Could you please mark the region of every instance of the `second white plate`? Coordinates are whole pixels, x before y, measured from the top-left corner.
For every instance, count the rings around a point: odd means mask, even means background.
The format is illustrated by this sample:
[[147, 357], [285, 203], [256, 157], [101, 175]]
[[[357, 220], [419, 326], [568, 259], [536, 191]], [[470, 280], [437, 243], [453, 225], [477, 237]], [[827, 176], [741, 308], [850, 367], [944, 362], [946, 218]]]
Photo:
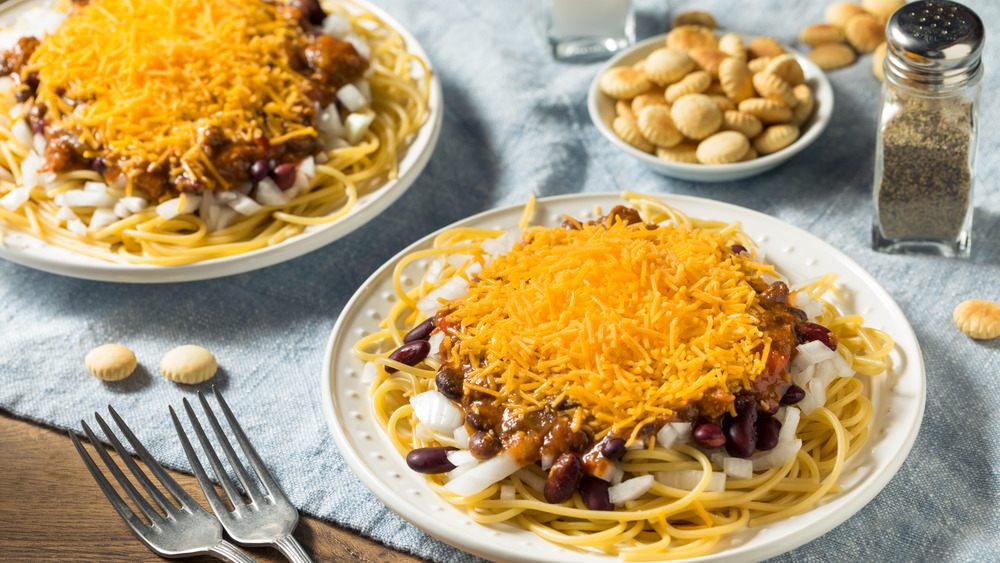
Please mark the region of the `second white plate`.
[[[743, 222], [743, 229], [766, 251], [767, 259], [794, 282], [835, 271], [848, 295], [846, 310], [864, 316], [866, 325], [887, 331], [895, 341], [892, 373], [871, 380], [871, 396], [875, 410], [868, 444], [849, 461], [840, 479], [843, 493], [829, 497], [806, 513], [775, 523], [730, 535], [715, 553], [689, 561], [754, 561], [773, 556], [800, 546], [832, 529], [866, 505], [890, 480], [906, 457], [916, 437], [924, 409], [926, 386], [921, 351], [907, 319], [886, 291], [854, 261], [819, 238], [779, 220], [742, 207], [693, 197], [661, 195], [661, 199], [696, 218]], [[495, 561], [572, 562], [616, 562], [618, 557], [568, 550], [549, 543], [532, 533], [509, 525], [483, 526], [472, 521], [465, 513], [444, 501], [429, 488], [421, 475], [410, 470], [373, 417], [366, 385], [361, 382], [362, 363], [350, 351], [357, 339], [376, 331], [395, 299], [392, 270], [403, 255], [430, 246], [434, 232], [401, 252], [369, 278], [346, 305], [334, 327], [328, 343], [320, 385], [328, 424], [338, 447], [350, 467], [376, 496], [408, 521], [437, 538], [472, 553]], [[595, 219], [595, 205], [605, 210], [623, 202], [617, 194], [579, 194], [538, 200], [532, 224], [559, 226], [565, 213], [582, 220]], [[524, 207], [516, 206], [481, 213], [449, 227], [462, 226], [503, 229], [517, 225]], [[404, 271], [402, 282], [412, 287], [428, 262], [419, 259]]]

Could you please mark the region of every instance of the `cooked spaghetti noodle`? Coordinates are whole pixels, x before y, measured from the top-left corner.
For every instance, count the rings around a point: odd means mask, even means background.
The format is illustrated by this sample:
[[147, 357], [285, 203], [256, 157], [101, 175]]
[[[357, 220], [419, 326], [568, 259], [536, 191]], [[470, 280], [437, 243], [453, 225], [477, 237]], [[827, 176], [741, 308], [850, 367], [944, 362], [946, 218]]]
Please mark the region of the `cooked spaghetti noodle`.
[[[873, 411], [862, 377], [878, 376], [888, 369], [892, 340], [886, 333], [864, 326], [861, 316], [841, 314], [828, 298], [836, 293], [834, 273], [791, 291], [786, 300], [810, 311], [808, 324], [795, 321], [795, 331], [828, 329], [829, 337], [799, 345], [785, 360], [772, 365], [782, 346], [780, 332], [767, 327], [766, 292], [781, 285], [772, 267], [751, 257], [755, 246], [737, 225], [691, 218], [654, 198], [628, 193], [622, 195], [644, 220], [629, 226], [613, 213], [587, 227], [570, 218], [562, 228], [527, 227], [532, 205], [527, 208], [515, 246], [502, 242], [517, 236], [488, 229], [456, 228], [437, 235], [431, 248], [406, 255], [395, 267], [397, 299], [386, 317], [385, 329], [358, 340], [353, 353], [367, 365], [373, 413], [411, 468], [427, 474], [428, 484], [448, 502], [466, 509], [470, 518], [484, 524], [507, 522], [567, 548], [615, 554], [625, 561], [680, 559], [711, 553], [728, 534], [800, 514], [840, 490], [837, 482], [847, 460], [865, 444]], [[561, 334], [553, 333], [536, 343], [527, 317], [548, 305], [492, 303], [494, 309], [473, 320], [474, 303], [488, 288], [503, 293], [520, 266], [533, 275], [518, 288], [537, 286], [552, 294], [545, 269], [525, 266], [534, 243], [568, 229], [579, 229], [602, 254], [601, 242], [621, 235], [657, 241], [681, 232], [666, 254], [681, 262], [692, 246], [717, 244], [717, 263], [728, 272], [745, 272], [752, 295], [739, 296], [751, 317], [759, 319], [760, 333], [748, 330], [736, 335], [737, 342], [747, 336], [752, 357], [736, 371], [747, 370], [721, 388], [715, 384], [698, 389], [693, 397], [661, 394], [662, 404], [613, 403], [617, 379], [641, 387], [644, 379], [678, 389], [697, 384], [674, 365], [668, 373], [625, 374], [627, 362], [658, 353], [653, 333], [642, 349], [622, 353], [617, 373], [605, 362], [614, 351], [603, 348], [592, 372], [567, 375], [592, 358], [562, 358], [574, 367], [555, 366], [545, 352], [559, 345]], [[784, 421], [778, 444], [765, 445], [762, 430], [758, 450], [739, 455], [718, 443], [708, 448], [697, 433], [708, 420], [723, 420], [729, 442], [743, 395], [768, 374], [786, 382], [776, 390], [784, 405], [759, 415]], [[567, 498], [552, 500], [548, 490], [560, 463], [544, 454], [562, 420], [568, 422], [570, 439], [560, 452], [581, 452], [585, 475]], [[579, 321], [590, 306], [602, 309], [607, 324], [590, 326], [591, 342], [578, 345], [580, 350], [599, 349], [606, 335], [636, 320], [619, 318], [614, 291], [592, 293], [585, 308], [563, 302], [555, 316]], [[504, 430], [486, 425], [486, 433], [503, 434], [503, 445], [483, 455], [468, 438], [491, 408], [501, 409]], [[548, 420], [544, 445], [527, 448], [523, 422], [533, 414]], [[503, 387], [522, 359], [537, 374], [547, 374], [540, 383], [521, 380], [513, 390]], [[616, 435], [630, 446], [618, 462], [592, 463]], [[422, 280], [408, 291], [401, 280], [406, 266], [420, 260], [430, 263]], [[469, 472], [507, 464], [505, 471], [468, 490]], [[740, 313], [716, 314], [716, 324], [701, 328], [696, 342], [725, 333], [722, 320]], [[612, 480], [597, 490], [633, 489], [632, 494], [612, 492], [595, 505], [588, 480]], [[464, 377], [458, 394], [439, 374], [461, 363]], [[698, 396], [734, 392], [718, 403], [729, 410], [715, 414]], [[429, 339], [432, 350], [425, 358], [408, 356], [415, 339]], [[806, 378], [826, 369], [822, 364], [848, 366], [848, 372], [826, 372], [823, 386]], [[419, 397], [446, 395], [453, 404], [434, 411]], [[577, 290], [594, 285], [581, 268], [562, 273], [582, 281]], [[476, 349], [479, 340], [511, 357], [501, 359]], [[573, 430], [586, 429], [587, 446], [572, 446]], [[589, 251], [583, 246], [553, 250], [559, 257]], [[823, 361], [803, 368], [806, 357], [819, 349]], [[681, 427], [697, 421], [694, 438], [679, 435]], [[523, 298], [511, 285], [506, 297], [512, 302]], [[520, 325], [516, 334], [503, 324], [515, 317]], [[794, 382], [803, 384], [800, 396], [789, 399]], [[670, 297], [660, 296], [656, 308], [668, 308]], [[460, 419], [441, 425], [460, 406]], [[659, 392], [645, 389], [639, 403]], [[468, 286], [467, 291], [452, 292], [448, 286]], [[674, 342], [675, 352], [693, 341]], [[612, 411], [622, 420], [604, 419]], [[718, 374], [728, 367], [704, 369]], [[669, 313], [683, 320], [687, 312]], [[574, 322], [559, 324], [563, 332]], [[701, 347], [706, 358], [715, 353]]]
[[[144, 264], [174, 265], [230, 256], [277, 244], [311, 226], [337, 221], [349, 213], [359, 198], [395, 177], [402, 154], [427, 119], [430, 79], [428, 64], [408, 50], [403, 36], [374, 14], [347, 0], [327, 3], [321, 16], [309, 21], [309, 0], [155, 0], [134, 4], [127, 0], [93, 0], [75, 5], [64, 22], [34, 50], [0, 96], [0, 139], [0, 229], [27, 233], [50, 244], [104, 260]], [[354, 66], [339, 77], [337, 64]], [[87, 72], [103, 78], [87, 84]], [[327, 28], [343, 36], [343, 41], [326, 34]], [[263, 174], [249, 166], [262, 160]], [[100, 36], [102, 22], [113, 31]]]

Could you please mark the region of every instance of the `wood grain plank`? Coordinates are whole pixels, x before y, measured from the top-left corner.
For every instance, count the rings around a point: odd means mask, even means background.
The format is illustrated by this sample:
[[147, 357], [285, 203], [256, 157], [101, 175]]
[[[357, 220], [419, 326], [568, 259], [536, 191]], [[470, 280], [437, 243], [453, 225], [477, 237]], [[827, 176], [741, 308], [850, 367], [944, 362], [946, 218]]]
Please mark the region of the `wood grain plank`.
[[[0, 410], [0, 562], [74, 561], [82, 563], [159, 562], [164, 561], [145, 547], [120, 518], [108, 502], [81, 460], [67, 435], [15, 417]], [[401, 553], [336, 525], [303, 515], [294, 534], [315, 561], [420, 563], [421, 559]], [[207, 509], [207, 504], [193, 476], [171, 471], [173, 477]], [[275, 550], [264, 547], [246, 550], [257, 562], [280, 563], [286, 560]], [[188, 560], [206, 563], [217, 559], [200, 557]], [[93, 447], [87, 446], [96, 459]]]

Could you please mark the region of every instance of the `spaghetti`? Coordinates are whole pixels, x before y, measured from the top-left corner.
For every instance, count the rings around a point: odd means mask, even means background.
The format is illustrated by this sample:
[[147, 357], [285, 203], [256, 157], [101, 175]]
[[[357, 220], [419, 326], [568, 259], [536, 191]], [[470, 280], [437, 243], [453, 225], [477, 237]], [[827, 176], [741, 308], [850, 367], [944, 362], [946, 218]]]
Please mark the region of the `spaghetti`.
[[[431, 248], [406, 255], [395, 267], [397, 298], [381, 330], [356, 342], [354, 354], [365, 363], [374, 414], [412, 469], [426, 474], [430, 487], [481, 523], [510, 522], [566, 548], [615, 554], [627, 562], [686, 558], [711, 553], [728, 534], [802, 513], [839, 489], [837, 482], [847, 460], [865, 444], [873, 409], [860, 376], [877, 376], [888, 370], [892, 340], [886, 333], [864, 326], [861, 317], [843, 314], [826, 298], [835, 293], [833, 273], [791, 291], [771, 266], [755, 258], [755, 244], [734, 224], [693, 219], [651, 197], [625, 193], [627, 204], [586, 225], [569, 217], [560, 228], [528, 227], [529, 205], [519, 234], [459, 227], [438, 235]], [[406, 291], [400, 280], [405, 266], [423, 258], [430, 263], [420, 284]]]
[[66, 19], [44, 38], [25, 37], [5, 53], [0, 96], [0, 136], [0, 225], [78, 253], [110, 261], [164, 265], [181, 264], [234, 255], [277, 244], [313, 225], [335, 222], [349, 213], [359, 197], [396, 176], [401, 155], [426, 120], [431, 76], [427, 63], [408, 51], [403, 36], [375, 15], [348, 0], [321, 6], [314, 0], [158, 0], [136, 3], [126, 0], [93, 0], [64, 8]]

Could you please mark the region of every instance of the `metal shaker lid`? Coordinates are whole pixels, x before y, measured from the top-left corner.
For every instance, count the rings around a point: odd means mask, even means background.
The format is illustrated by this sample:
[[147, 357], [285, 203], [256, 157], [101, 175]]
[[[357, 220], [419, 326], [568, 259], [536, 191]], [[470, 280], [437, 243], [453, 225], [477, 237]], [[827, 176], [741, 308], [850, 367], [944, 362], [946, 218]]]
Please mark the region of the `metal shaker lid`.
[[964, 5], [948, 0], [921, 0], [904, 5], [891, 15], [887, 25], [887, 51], [886, 70], [913, 85], [944, 86], [958, 86], [978, 76], [981, 68], [981, 57], [984, 40], [983, 23], [977, 14]]

